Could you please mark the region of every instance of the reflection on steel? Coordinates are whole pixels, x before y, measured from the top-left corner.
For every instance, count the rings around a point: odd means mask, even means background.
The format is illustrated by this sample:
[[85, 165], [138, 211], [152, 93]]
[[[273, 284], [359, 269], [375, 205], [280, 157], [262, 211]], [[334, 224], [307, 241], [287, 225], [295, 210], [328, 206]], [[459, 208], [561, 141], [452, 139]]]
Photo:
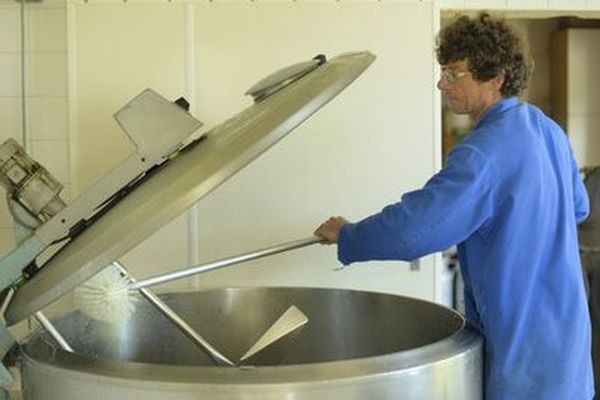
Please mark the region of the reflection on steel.
[[[250, 364], [256, 363], [258, 359], [257, 354], [261, 354], [261, 360], [264, 357], [274, 360], [274, 359], [281, 360], [284, 356], [283, 352], [292, 345], [284, 339], [294, 339], [300, 331], [306, 324], [309, 320], [307, 316], [300, 310], [296, 306], [292, 305], [277, 319], [257, 341], [241, 358], [239, 363]], [[277, 350], [280, 354], [277, 358], [272, 354]], [[270, 349], [269, 353], [265, 352], [265, 349]]]

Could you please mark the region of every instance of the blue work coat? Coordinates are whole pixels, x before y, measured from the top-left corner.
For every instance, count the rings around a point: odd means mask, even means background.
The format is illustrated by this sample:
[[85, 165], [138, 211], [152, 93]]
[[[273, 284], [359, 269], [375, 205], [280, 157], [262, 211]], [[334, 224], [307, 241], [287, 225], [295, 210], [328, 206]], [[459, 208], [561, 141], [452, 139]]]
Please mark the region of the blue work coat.
[[356, 223], [343, 226], [339, 235], [338, 256], [342, 264], [371, 260], [411, 260], [458, 244], [459, 260], [465, 284], [466, 319], [485, 337], [485, 394], [487, 400], [588, 400], [593, 398], [590, 323], [579, 257], [576, 226], [589, 213], [589, 202], [566, 136], [560, 127], [536, 108], [509, 97], [487, 110], [464, 141], [451, 152], [444, 167], [420, 189], [403, 195], [400, 202], [385, 207], [381, 212]]

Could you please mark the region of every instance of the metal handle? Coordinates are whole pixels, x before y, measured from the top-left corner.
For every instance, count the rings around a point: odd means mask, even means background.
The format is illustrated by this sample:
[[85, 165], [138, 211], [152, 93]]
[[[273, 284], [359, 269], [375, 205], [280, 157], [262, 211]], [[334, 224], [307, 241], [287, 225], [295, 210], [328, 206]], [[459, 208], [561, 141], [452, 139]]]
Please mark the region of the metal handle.
[[317, 236], [312, 237], [285, 243], [263, 249], [226, 258], [187, 268], [145, 279], [138, 281], [130, 286], [130, 289], [139, 289], [173, 281], [236, 264], [296, 249], [318, 243], [322, 243], [326, 240]]
[[189, 338], [198, 345], [204, 349], [217, 365], [225, 365], [232, 366], [235, 364], [216, 349], [199, 334], [165, 303], [156, 295], [147, 289], [139, 289], [140, 293], [151, 303], [168, 319], [182, 331]]
[[61, 349], [72, 353], [73, 350], [68, 343], [60, 333], [55, 327], [42, 312], [38, 311], [34, 313], [36, 319], [46, 330], [58, 344], [61, 348]]
[[[210, 356], [216, 365], [223, 365], [234, 366], [234, 363], [216, 349], [188, 324], [171, 308], [156, 295], [148, 289], [141, 288], [137, 290], [160, 312], [190, 339]], [[127, 277], [131, 282], [136, 283], [135, 279], [131, 277], [124, 266], [117, 262], [113, 262], [113, 265], [119, 269], [121, 273]]]

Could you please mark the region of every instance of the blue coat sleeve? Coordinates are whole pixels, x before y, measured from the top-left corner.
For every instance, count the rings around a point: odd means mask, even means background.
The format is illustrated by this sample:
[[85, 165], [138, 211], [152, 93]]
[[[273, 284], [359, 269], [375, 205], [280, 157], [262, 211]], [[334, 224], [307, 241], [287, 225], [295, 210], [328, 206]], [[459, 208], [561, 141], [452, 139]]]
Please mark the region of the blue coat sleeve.
[[338, 243], [338, 258], [344, 265], [358, 261], [379, 260], [412, 260], [433, 252], [440, 251], [463, 241], [493, 216], [493, 195], [490, 162], [475, 146], [464, 144], [458, 146], [451, 152], [443, 169], [429, 180], [423, 188], [403, 195], [400, 202], [385, 207], [382, 211], [359, 222], [343, 226], [340, 232]]

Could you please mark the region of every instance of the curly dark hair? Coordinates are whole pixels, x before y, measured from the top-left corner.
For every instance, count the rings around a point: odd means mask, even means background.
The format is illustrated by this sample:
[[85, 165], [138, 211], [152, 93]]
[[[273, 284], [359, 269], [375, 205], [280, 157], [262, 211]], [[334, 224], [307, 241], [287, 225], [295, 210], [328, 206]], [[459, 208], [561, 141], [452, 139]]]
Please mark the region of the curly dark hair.
[[504, 71], [505, 77], [501, 92], [504, 97], [516, 96], [522, 93], [527, 86], [531, 72], [531, 64], [524, 54], [520, 38], [504, 20], [490, 17], [488, 13], [481, 13], [477, 18], [462, 16], [443, 29], [438, 36], [436, 52], [438, 62], [442, 65], [463, 60], [468, 60], [469, 68], [475, 79], [484, 82], [494, 78]]

